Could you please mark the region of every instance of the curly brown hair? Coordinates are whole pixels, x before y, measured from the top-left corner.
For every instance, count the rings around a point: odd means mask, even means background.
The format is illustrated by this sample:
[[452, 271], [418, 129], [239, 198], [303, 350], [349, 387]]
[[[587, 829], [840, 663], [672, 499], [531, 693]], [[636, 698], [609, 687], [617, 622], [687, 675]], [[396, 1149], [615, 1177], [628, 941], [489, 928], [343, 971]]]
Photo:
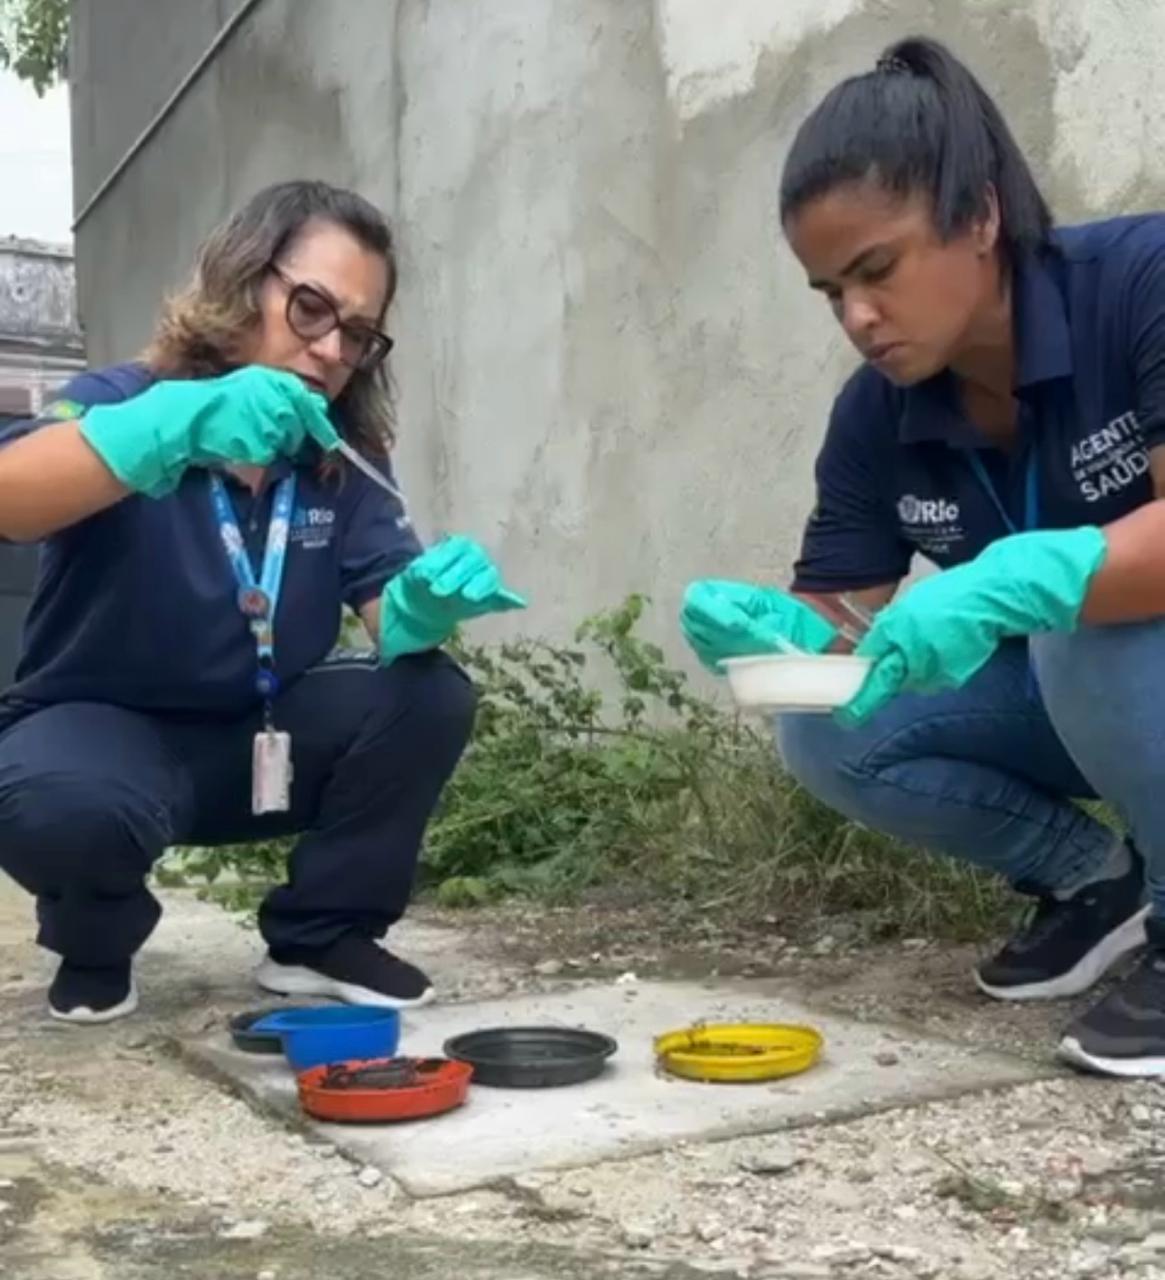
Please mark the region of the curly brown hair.
[[[267, 272], [311, 220], [330, 222], [349, 231], [364, 248], [383, 257], [388, 265], [388, 288], [380, 324], [396, 291], [397, 267], [391, 231], [385, 218], [370, 202], [353, 192], [318, 181], [299, 180], [272, 185], [258, 192], [237, 212], [211, 232], [199, 250], [193, 274], [186, 286], [166, 300], [154, 333], [142, 359], [159, 378], [193, 378], [218, 376], [233, 366], [241, 337], [259, 322], [259, 288]], [[356, 449], [370, 457], [385, 457], [395, 438], [395, 417], [391, 382], [385, 362], [369, 371], [356, 370], [336, 402], [338, 428]]]

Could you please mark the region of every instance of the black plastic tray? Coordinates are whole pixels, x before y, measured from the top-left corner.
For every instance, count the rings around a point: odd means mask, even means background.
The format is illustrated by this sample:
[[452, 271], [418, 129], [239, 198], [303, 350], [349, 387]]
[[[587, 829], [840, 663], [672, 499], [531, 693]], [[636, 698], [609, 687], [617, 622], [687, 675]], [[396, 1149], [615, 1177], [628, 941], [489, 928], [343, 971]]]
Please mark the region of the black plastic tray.
[[510, 1088], [539, 1088], [563, 1086], [582, 1082], [600, 1074], [608, 1058], [617, 1051], [617, 1041], [603, 1034], [586, 1030], [549, 1026], [545, 1027], [507, 1027], [487, 1028], [454, 1036], [444, 1043], [444, 1053], [450, 1058], [473, 1065], [472, 1084]]
[[232, 1042], [237, 1049], [250, 1053], [265, 1054], [281, 1054], [283, 1049], [281, 1036], [273, 1032], [259, 1033], [252, 1033], [249, 1027], [263, 1018], [275, 1013], [307, 1008], [311, 1006], [292, 1004], [283, 1004], [256, 1010], [247, 1011], [233, 1016], [228, 1020]]

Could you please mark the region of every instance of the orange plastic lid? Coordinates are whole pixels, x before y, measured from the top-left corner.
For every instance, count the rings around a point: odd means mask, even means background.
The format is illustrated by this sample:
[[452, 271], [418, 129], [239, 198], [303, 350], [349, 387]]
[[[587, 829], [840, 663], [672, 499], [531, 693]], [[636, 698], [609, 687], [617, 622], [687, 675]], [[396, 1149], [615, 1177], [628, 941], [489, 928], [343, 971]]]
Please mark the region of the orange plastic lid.
[[305, 1112], [319, 1119], [345, 1123], [386, 1123], [432, 1116], [454, 1109], [466, 1100], [473, 1068], [468, 1064], [441, 1058], [384, 1058], [316, 1066], [297, 1075], [300, 1102]]

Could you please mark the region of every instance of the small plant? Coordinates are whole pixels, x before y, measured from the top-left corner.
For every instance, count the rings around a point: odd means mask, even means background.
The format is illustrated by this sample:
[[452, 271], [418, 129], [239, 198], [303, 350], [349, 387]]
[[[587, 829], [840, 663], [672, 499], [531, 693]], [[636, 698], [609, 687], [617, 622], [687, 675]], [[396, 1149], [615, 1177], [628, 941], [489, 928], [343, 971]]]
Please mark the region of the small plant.
[[965, 1208], [1001, 1223], [1040, 1219], [1061, 1223], [1070, 1220], [1071, 1209], [1063, 1200], [1053, 1199], [1037, 1191], [1025, 1192], [1012, 1191], [994, 1177], [975, 1174], [948, 1156], [936, 1153], [952, 1169], [935, 1184], [934, 1193], [937, 1197], [956, 1200]]
[[[424, 881], [442, 886], [442, 900], [485, 899], [514, 891], [561, 897], [592, 884], [633, 863], [666, 840], [687, 839], [694, 830], [711, 837], [712, 802], [706, 791], [708, 773], [758, 751], [762, 744], [732, 717], [689, 693], [684, 674], [667, 667], [661, 649], [635, 634], [645, 601], [634, 595], [617, 610], [589, 620], [578, 630], [575, 647], [556, 648], [535, 640], [519, 640], [494, 650], [457, 644], [453, 650], [478, 683], [481, 698], [472, 750], [450, 784], [425, 849]], [[590, 678], [595, 658], [607, 659], [609, 697]]]

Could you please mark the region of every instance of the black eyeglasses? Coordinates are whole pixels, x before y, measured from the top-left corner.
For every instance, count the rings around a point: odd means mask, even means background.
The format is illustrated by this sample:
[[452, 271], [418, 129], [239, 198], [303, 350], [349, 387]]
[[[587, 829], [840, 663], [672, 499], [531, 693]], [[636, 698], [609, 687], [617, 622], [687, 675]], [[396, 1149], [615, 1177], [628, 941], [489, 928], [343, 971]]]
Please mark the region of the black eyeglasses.
[[269, 269], [287, 288], [286, 320], [292, 331], [304, 341], [315, 341], [338, 329], [341, 336], [341, 361], [356, 371], [371, 371], [386, 358], [395, 343], [391, 337], [363, 323], [343, 320], [332, 300], [320, 290], [309, 284], [293, 280], [273, 262]]

